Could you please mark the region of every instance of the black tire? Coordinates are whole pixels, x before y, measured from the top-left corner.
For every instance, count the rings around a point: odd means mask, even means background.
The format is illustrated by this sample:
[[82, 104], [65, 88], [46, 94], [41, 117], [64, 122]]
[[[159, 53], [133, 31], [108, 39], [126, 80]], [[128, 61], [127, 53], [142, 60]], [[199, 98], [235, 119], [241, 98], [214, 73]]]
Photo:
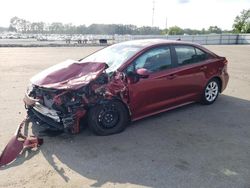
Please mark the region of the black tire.
[[117, 101], [108, 101], [103, 104], [97, 105], [93, 107], [89, 110], [88, 117], [88, 125], [92, 132], [97, 135], [104, 136], [119, 133], [125, 130], [126, 127], [129, 121], [129, 115], [127, 110], [125, 106], [121, 102]]
[[220, 86], [221, 88], [219, 80], [215, 78], [214, 78], [210, 80], [209, 80], [205, 87], [203, 91], [202, 98], [201, 103], [202, 101], [202, 104], [208, 105], [213, 104], [216, 100], [218, 96], [220, 91]]

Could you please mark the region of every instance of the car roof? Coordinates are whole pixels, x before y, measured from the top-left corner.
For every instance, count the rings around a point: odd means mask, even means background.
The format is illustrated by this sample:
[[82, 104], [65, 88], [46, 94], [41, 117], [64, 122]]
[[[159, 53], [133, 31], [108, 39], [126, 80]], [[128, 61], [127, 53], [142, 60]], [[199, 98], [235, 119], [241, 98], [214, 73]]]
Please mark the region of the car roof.
[[195, 47], [197, 47], [208, 53], [213, 56], [217, 57], [218, 55], [212, 52], [206, 48], [197, 43], [190, 42], [178, 40], [171, 40], [159, 38], [157, 40], [157, 38], [155, 39], [146, 39], [134, 40], [118, 43], [117, 44], [117, 45], [134, 46], [140, 48], [142, 50], [152, 46], [168, 44], [186, 45], [191, 45]]
[[137, 46], [141, 48], [145, 48], [150, 46], [164, 44], [187, 44], [191, 45], [189, 44], [196, 46], [201, 46], [195, 43], [180, 41], [175, 40], [161, 39], [141, 39], [139, 40], [133, 40], [119, 43], [119, 44], [133, 46]]

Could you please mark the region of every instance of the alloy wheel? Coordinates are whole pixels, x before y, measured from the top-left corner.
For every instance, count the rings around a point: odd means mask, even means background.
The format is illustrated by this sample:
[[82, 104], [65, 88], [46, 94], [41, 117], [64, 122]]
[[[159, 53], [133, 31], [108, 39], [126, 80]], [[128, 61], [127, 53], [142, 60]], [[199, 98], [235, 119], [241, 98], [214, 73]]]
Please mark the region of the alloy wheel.
[[218, 85], [216, 81], [211, 81], [207, 86], [205, 90], [205, 97], [208, 102], [211, 102], [215, 100], [218, 94], [219, 90], [219, 89]]

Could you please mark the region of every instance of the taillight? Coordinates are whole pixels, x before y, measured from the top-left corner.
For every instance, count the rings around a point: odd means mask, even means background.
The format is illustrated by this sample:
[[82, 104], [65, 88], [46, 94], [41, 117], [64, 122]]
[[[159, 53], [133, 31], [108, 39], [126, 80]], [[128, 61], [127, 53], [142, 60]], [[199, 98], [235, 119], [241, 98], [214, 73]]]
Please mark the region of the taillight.
[[226, 58], [224, 58], [223, 63], [224, 63], [223, 72], [226, 73], [227, 73], [227, 66], [228, 62]]
[[226, 58], [224, 57], [219, 57], [219, 62], [223, 62], [225, 65], [229, 63], [228, 62]]
[[[220, 57], [220, 61], [219, 61], [221, 66], [220, 71], [221, 69], [222, 73], [226, 73], [227, 75], [227, 66], [228, 62], [226, 58], [224, 57]], [[222, 63], [223, 63], [223, 64], [222, 65]]]

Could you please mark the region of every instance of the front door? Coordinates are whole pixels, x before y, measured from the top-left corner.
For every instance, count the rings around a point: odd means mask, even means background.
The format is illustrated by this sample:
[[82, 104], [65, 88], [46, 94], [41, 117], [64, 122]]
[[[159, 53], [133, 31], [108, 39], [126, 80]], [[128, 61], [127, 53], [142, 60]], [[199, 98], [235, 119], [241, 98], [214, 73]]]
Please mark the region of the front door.
[[148, 115], [160, 110], [166, 107], [176, 95], [177, 90], [174, 83], [175, 81], [175, 76], [171, 72], [173, 67], [171, 54], [171, 48], [168, 46], [162, 46], [160, 47], [156, 47], [149, 50], [144, 53], [131, 63], [126, 69], [127, 74], [134, 72], [140, 68], [144, 68], [148, 70], [149, 74], [149, 78], [140, 78], [136, 81], [131, 83], [128, 85], [129, 89], [130, 102], [129, 106], [132, 113], [132, 120], [136, 119], [141, 118]]

